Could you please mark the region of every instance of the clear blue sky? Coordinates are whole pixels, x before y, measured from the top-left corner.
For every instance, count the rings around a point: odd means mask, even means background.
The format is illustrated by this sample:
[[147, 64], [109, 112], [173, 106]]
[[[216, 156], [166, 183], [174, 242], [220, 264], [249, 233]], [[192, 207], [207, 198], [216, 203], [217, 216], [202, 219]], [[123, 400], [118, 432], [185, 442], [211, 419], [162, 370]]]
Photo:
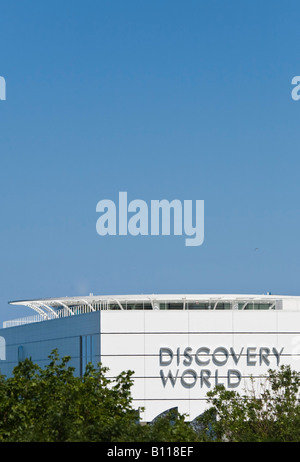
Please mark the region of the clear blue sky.
[[[300, 73], [300, 1], [216, 0], [169, 0], [17, 1], [1, 3], [0, 52], [0, 73], [7, 82], [7, 101], [0, 101], [0, 150], [1, 162], [0, 321], [31, 314], [31, 310], [9, 307], [8, 300], [93, 294], [152, 293], [263, 293], [300, 294], [300, 172], [300, 103], [291, 99], [291, 79]], [[127, 191], [129, 200], [136, 199], [203, 199], [205, 203], [205, 241], [201, 247], [185, 247], [183, 237], [100, 237], [96, 232], [96, 203], [102, 199], [117, 200], [119, 191]]]

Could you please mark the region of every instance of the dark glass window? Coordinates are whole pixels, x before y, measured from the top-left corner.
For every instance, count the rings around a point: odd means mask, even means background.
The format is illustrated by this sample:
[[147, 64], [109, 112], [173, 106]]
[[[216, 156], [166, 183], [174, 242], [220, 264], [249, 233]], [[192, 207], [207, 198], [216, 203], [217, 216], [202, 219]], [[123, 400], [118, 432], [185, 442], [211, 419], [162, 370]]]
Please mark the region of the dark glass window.
[[96, 363], [95, 364], [94, 340], [95, 336], [93, 335], [86, 335], [80, 337], [80, 374], [83, 375], [85, 371], [86, 367], [88, 363], [92, 363], [95, 367]]
[[170, 310], [183, 310], [183, 303], [168, 303], [167, 305], [167, 309]]
[[19, 346], [18, 349], [18, 362], [20, 362], [24, 361], [25, 357], [24, 356], [24, 348], [23, 346]]

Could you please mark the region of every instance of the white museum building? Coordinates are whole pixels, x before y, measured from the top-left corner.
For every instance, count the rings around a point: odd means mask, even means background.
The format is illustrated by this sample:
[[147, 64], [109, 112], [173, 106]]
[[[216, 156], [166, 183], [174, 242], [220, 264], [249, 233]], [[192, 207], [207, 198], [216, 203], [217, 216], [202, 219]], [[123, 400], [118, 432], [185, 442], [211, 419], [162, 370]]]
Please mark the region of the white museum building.
[[77, 375], [83, 374], [87, 362], [100, 363], [109, 369], [108, 376], [113, 378], [126, 369], [134, 371], [132, 392], [134, 408], [144, 408], [140, 418], [148, 422], [169, 409], [176, 407], [180, 413], [186, 413], [188, 420], [193, 420], [207, 408], [207, 391], [212, 390], [216, 384], [223, 384], [227, 388], [243, 392], [251, 377], [259, 378], [269, 370], [288, 364], [295, 370], [300, 371], [300, 297], [272, 295], [212, 294], [126, 295], [96, 296], [92, 294], [87, 296], [14, 301], [10, 305], [23, 305], [34, 310], [34, 315], [4, 322], [0, 334], [0, 372], [7, 376], [11, 375], [13, 368], [27, 356], [42, 367], [49, 363], [48, 356], [55, 347], [61, 357], [67, 355], [72, 357], [70, 365], [74, 366]]

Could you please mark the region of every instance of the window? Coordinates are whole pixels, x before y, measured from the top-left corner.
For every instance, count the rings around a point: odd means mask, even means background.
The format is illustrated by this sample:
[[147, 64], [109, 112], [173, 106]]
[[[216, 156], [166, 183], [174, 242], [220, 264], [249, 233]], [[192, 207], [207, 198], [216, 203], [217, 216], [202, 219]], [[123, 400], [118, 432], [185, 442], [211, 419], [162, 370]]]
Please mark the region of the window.
[[23, 346], [19, 346], [18, 349], [18, 362], [20, 362], [24, 361], [25, 357], [24, 359], [24, 350]]
[[218, 303], [216, 307], [217, 310], [230, 310], [231, 308], [231, 304], [229, 303]]
[[168, 303], [167, 305], [167, 309], [172, 310], [183, 310], [183, 303]]
[[86, 367], [88, 363], [92, 363], [95, 367], [96, 365], [96, 361], [94, 349], [95, 345], [94, 344], [94, 335], [86, 335], [80, 337], [80, 373], [81, 377], [84, 374]]
[[[271, 308], [272, 304], [273, 303], [260, 303], [248, 302], [244, 308], [244, 305], [246, 304], [241, 304], [241, 309], [239, 306], [239, 309], [252, 310], [268, 310]], [[274, 307], [273, 308], [274, 310]]]
[[129, 310], [143, 310], [143, 308], [144, 308], [142, 303], [138, 304], [132, 304], [128, 303], [130, 304], [126, 304], [126, 309]]
[[196, 302], [189, 302], [188, 305], [188, 309], [191, 310], [201, 310], [210, 309], [210, 304], [208, 303], [199, 302], [195, 301]]

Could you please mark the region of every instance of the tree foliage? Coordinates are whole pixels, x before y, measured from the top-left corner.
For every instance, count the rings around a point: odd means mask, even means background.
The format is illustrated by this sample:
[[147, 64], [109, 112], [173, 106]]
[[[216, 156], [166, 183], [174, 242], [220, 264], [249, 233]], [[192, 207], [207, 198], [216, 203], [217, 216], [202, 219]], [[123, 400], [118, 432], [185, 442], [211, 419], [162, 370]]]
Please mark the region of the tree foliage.
[[282, 366], [277, 370], [269, 370], [268, 375], [257, 380], [252, 379], [250, 387], [243, 394], [230, 390], [226, 390], [224, 386], [218, 386], [212, 391], [208, 393], [208, 398], [211, 405], [210, 414], [214, 414], [215, 418], [211, 426], [214, 440], [238, 442], [300, 442], [300, 412], [299, 397], [300, 373], [292, 370], [289, 366]]
[[9, 378], [0, 375], [0, 442], [171, 442], [233, 441], [231, 442], [300, 441], [300, 412], [299, 397], [300, 375], [288, 366], [282, 367], [278, 370], [270, 370], [267, 376], [257, 382], [253, 380], [249, 389], [243, 394], [218, 386], [208, 393], [208, 410], [198, 418], [197, 425], [192, 425], [175, 409], [160, 417], [150, 424], [141, 425], [137, 411], [132, 406], [131, 388], [133, 371], [123, 372], [113, 380], [107, 378], [107, 369], [100, 364], [95, 368], [89, 363], [83, 377], [74, 376], [74, 368], [69, 366], [69, 357], [59, 358], [58, 351], [54, 350], [49, 357], [49, 364], [43, 369], [28, 359], [18, 364]]
[[114, 381], [107, 378], [107, 369], [100, 364], [95, 368], [89, 363], [82, 378], [74, 375], [74, 369], [68, 365], [70, 357], [65, 357], [60, 360], [57, 350], [54, 350], [49, 357], [50, 362], [44, 369], [33, 363], [31, 359], [26, 359], [14, 368], [12, 377], [6, 378], [0, 375], [0, 441], [22, 442], [90, 442], [177, 441], [195, 441], [195, 434], [180, 414], [168, 415], [159, 419], [152, 425], [140, 425], [138, 412], [132, 407], [131, 387], [133, 371], [122, 372]]

